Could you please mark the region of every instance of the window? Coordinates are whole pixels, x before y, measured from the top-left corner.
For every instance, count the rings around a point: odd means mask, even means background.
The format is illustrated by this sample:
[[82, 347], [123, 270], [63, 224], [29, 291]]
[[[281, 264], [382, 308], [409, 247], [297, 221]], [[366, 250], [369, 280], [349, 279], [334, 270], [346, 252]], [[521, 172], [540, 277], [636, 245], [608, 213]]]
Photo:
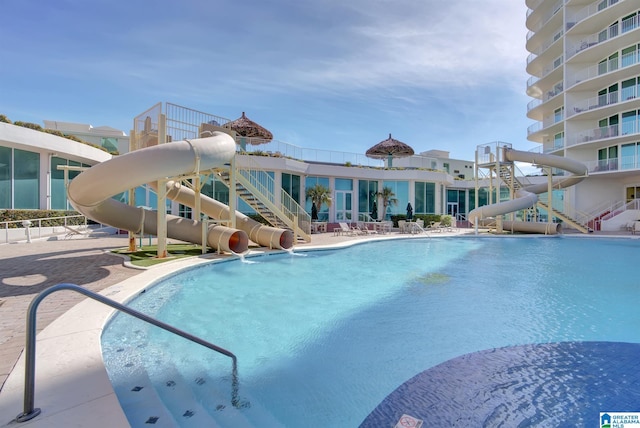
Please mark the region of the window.
[[[397, 200], [397, 205], [390, 205], [387, 209], [387, 214], [401, 214], [406, 213], [405, 208], [409, 201], [408, 197], [409, 193], [409, 185], [408, 181], [383, 181], [383, 188], [386, 187], [390, 188], [395, 195], [395, 197]], [[414, 212], [418, 212], [414, 208]], [[387, 218], [386, 214], [384, 218]]]
[[637, 85], [636, 87], [637, 79], [633, 77], [632, 79], [626, 80], [621, 83], [622, 90], [621, 93], [621, 100], [624, 101], [636, 98], [636, 93]]
[[117, 138], [109, 137], [102, 137], [101, 140], [101, 146], [105, 149], [110, 153], [117, 153], [118, 151], [118, 140]]
[[631, 111], [622, 113], [622, 123], [621, 130], [623, 135], [633, 134], [638, 132], [638, 111], [635, 110]]
[[436, 198], [435, 191], [435, 183], [423, 182], [415, 182], [415, 214], [431, 214], [435, 213], [435, 202]]
[[38, 153], [14, 149], [14, 189], [15, 193], [14, 200], [14, 209], [39, 209], [39, 184], [40, 162], [40, 156]]
[[12, 149], [8, 147], [0, 147], [0, 209], [12, 209], [12, 203], [11, 180], [12, 174]]
[[633, 46], [629, 47], [622, 50], [622, 67], [626, 67], [635, 64], [637, 61], [637, 46]]
[[623, 18], [622, 21], [622, 33], [625, 33], [638, 27], [638, 13], [634, 13]]
[[608, 171], [617, 169], [618, 155], [618, 146], [610, 146], [612, 147], [603, 148], [598, 150], [598, 164], [597, 171]]
[[636, 156], [637, 156], [637, 152], [638, 144], [636, 143], [626, 144], [622, 145], [621, 150], [621, 160], [620, 164], [622, 169], [632, 169], [637, 168], [637, 164], [638, 160]]
[[564, 132], [561, 132], [554, 135], [554, 149], [562, 149], [564, 146]]
[[[378, 181], [360, 180], [358, 182], [358, 214], [368, 214], [370, 215], [373, 210], [373, 203], [377, 201], [378, 185]], [[380, 207], [375, 207], [378, 209]]]
[[[311, 200], [306, 200], [306, 190], [314, 187], [319, 184], [330, 190], [329, 177], [322, 177], [310, 176], [305, 178], [305, 202], [304, 206], [306, 212], [311, 213], [312, 204]], [[318, 219], [321, 221], [328, 221], [329, 211], [329, 207], [324, 204], [323, 203], [322, 207], [318, 207]]]
[[301, 177], [298, 175], [290, 174], [286, 173], [282, 173], [282, 186], [283, 190], [289, 194], [299, 205], [301, 201], [300, 196], [300, 191]]
[[564, 107], [562, 107], [555, 110], [554, 111], [554, 123], [556, 123], [560, 122], [563, 118], [564, 111]]

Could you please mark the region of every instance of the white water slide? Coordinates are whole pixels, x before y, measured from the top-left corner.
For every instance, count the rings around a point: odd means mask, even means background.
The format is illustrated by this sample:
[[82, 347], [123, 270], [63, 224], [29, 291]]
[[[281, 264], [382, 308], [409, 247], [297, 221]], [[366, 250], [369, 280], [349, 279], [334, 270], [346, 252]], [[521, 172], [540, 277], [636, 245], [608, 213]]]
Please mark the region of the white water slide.
[[[568, 158], [552, 155], [520, 151], [505, 147], [503, 147], [503, 159], [514, 162], [516, 161], [558, 168], [572, 173], [572, 176], [553, 181], [551, 189], [563, 189], [574, 185], [586, 178], [588, 170], [586, 166], [580, 162]], [[549, 188], [547, 183], [542, 183], [521, 188], [516, 193], [514, 199], [477, 208], [471, 211], [468, 216], [469, 220], [472, 224], [484, 224], [483, 219], [498, 216], [533, 207], [538, 201], [538, 194], [547, 192]], [[518, 232], [554, 234], [559, 232], [560, 225], [555, 223], [511, 221], [505, 221], [502, 228]]]
[[[173, 177], [202, 173], [229, 163], [235, 154], [235, 140], [226, 133], [214, 132], [211, 137], [173, 142], [149, 147], [118, 156], [94, 166], [78, 175], [69, 185], [68, 198], [77, 211], [97, 222], [136, 233], [158, 234], [157, 212], [131, 206], [112, 199], [113, 196], [141, 185]], [[286, 249], [292, 246], [293, 236], [291, 231], [265, 226], [236, 211], [237, 229], [219, 225], [210, 225], [206, 232], [206, 244], [212, 248], [235, 253], [247, 252], [249, 238], [260, 245], [272, 248]], [[201, 222], [167, 214], [167, 237], [203, 245], [203, 226]], [[229, 219], [229, 207], [201, 194], [201, 211], [215, 219]], [[195, 207], [195, 192], [188, 197], [182, 197], [178, 202]], [[170, 182], [169, 187], [179, 188], [175, 182]], [[169, 191], [168, 198], [173, 196]]]

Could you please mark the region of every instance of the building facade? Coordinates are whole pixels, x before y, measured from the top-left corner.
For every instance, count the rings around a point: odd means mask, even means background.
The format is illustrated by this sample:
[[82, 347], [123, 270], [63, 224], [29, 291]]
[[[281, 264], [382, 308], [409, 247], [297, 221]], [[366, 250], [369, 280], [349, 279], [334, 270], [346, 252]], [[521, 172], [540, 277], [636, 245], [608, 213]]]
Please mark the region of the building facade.
[[633, 209], [614, 220], [613, 212], [620, 213], [636, 206], [640, 191], [640, 4], [634, 0], [525, 0], [528, 7], [526, 22], [528, 32], [526, 46], [530, 54], [527, 60], [527, 71], [531, 76], [527, 84], [527, 94], [535, 99], [528, 104], [527, 115], [536, 122], [528, 128], [528, 140], [540, 144], [544, 153], [567, 157], [583, 162], [588, 167], [589, 177], [578, 185], [563, 192], [565, 210], [583, 213], [594, 220], [595, 229], [614, 230], [637, 213]]
[[73, 209], [68, 202], [66, 195], [65, 177], [71, 179], [78, 174], [82, 168], [86, 168], [109, 159], [112, 155], [95, 147], [51, 134], [7, 123], [0, 122], [0, 209], [43, 209], [66, 210]]

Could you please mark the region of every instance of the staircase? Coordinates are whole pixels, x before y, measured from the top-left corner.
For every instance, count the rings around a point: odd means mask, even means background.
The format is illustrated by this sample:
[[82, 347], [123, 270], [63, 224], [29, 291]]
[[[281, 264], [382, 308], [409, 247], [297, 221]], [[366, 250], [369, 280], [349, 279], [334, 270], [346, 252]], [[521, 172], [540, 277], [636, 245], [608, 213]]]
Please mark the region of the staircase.
[[[563, 213], [553, 209], [553, 216], [560, 219], [565, 223], [569, 225], [579, 231], [583, 233], [589, 233], [592, 229], [580, 223], [576, 220], [568, 216]], [[550, 213], [551, 211], [547, 203], [545, 202], [538, 201], [536, 205], [540, 208]]]
[[[524, 187], [520, 181], [514, 176], [512, 181], [511, 167], [507, 165], [501, 164], [500, 167], [499, 176], [507, 186], [511, 186], [513, 183], [513, 190], [514, 194]], [[553, 209], [553, 216], [558, 218], [573, 228], [583, 233], [588, 233], [593, 230], [561, 212]], [[546, 202], [538, 201], [536, 204], [537, 207], [546, 211], [548, 213], [552, 212]]]
[[[288, 193], [281, 189], [280, 202], [276, 202], [273, 179], [267, 172], [259, 169], [236, 169], [235, 186], [236, 194], [270, 224], [275, 227], [292, 230], [298, 239], [307, 242], [311, 242], [311, 217]], [[227, 187], [231, 188], [231, 179], [229, 169], [217, 169], [216, 173], [220, 179]]]

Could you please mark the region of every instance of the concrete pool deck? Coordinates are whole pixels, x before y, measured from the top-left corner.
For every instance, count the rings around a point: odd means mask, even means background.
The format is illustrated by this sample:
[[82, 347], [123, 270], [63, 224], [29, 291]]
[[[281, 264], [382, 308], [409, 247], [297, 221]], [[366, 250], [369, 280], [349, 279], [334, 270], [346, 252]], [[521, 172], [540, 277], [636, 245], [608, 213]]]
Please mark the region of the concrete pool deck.
[[[108, 253], [111, 249], [125, 247], [127, 243], [126, 235], [113, 235], [96, 238], [38, 241], [0, 246], [0, 270], [3, 274], [0, 284], [0, 358], [2, 362], [0, 401], [0, 426], [13, 425], [12, 420], [23, 410], [24, 360], [19, 357], [24, 345], [25, 318], [28, 305], [37, 293], [55, 284], [65, 282], [77, 284], [96, 292], [103, 291], [108, 297], [124, 302], [156, 279], [178, 269], [221, 257], [210, 255], [204, 258], [184, 259], [161, 264], [149, 270], [139, 270], [124, 266], [122, 257]], [[37, 347], [35, 406], [42, 409], [42, 414], [23, 425], [36, 426], [75, 426], [108, 427], [128, 425], [114, 394], [102, 363], [100, 351], [100, 333], [113, 309], [71, 292], [63, 291], [46, 298], [38, 312], [38, 330], [46, 329], [38, 336]], [[297, 248], [338, 247], [373, 239], [394, 239], [426, 236], [394, 233], [385, 235], [335, 236], [330, 232], [314, 235], [311, 243], [297, 246]], [[448, 236], [473, 233], [472, 229], [460, 229], [453, 232], [432, 233], [431, 236]], [[591, 234], [601, 236], [611, 236], [616, 234]]]

